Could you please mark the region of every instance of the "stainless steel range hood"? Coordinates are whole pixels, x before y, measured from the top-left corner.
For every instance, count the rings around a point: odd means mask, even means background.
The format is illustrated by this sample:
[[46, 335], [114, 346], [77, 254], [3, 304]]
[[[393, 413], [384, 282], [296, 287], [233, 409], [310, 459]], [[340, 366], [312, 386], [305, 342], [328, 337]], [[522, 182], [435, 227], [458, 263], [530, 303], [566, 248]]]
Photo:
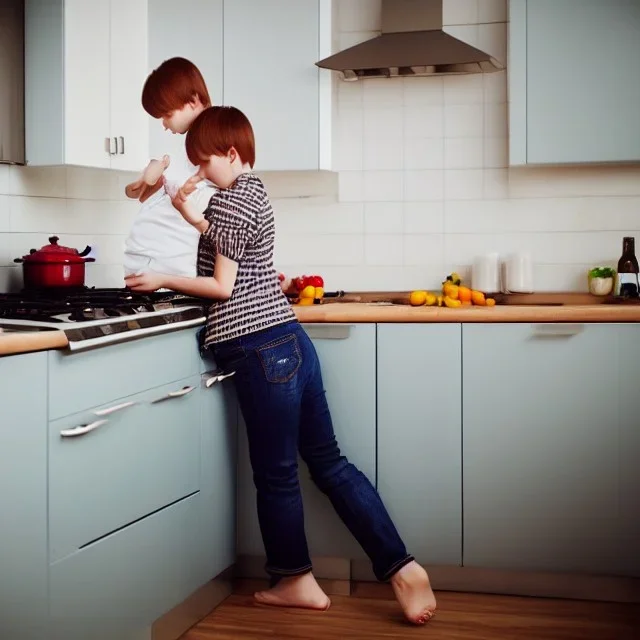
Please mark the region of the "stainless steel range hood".
[[24, 164], [25, 160], [24, 68], [24, 0], [0, 0], [0, 163]]
[[342, 72], [344, 80], [354, 80], [369, 77], [422, 76], [481, 73], [498, 71], [504, 68], [503, 64], [486, 53], [444, 32], [442, 0], [382, 0], [382, 32], [380, 36], [349, 48], [316, 63], [319, 67]]

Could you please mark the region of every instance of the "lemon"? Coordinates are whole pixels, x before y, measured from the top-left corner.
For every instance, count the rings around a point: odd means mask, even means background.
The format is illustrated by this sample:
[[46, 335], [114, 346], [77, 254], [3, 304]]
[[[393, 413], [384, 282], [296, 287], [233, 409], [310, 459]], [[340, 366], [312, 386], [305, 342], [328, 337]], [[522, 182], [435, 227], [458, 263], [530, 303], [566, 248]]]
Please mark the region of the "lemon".
[[412, 291], [410, 295], [410, 304], [413, 306], [421, 306], [425, 304], [427, 299], [427, 295], [426, 291], [419, 290], [415, 291]]

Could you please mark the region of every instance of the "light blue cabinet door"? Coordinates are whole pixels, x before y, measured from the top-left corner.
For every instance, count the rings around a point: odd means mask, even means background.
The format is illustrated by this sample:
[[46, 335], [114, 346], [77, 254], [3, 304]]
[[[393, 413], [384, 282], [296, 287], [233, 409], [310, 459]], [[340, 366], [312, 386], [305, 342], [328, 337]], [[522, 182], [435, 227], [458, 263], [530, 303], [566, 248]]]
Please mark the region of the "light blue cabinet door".
[[[118, 401], [92, 411], [58, 420], [49, 424], [49, 537], [51, 561], [59, 560], [77, 549], [198, 490], [199, 486], [201, 389], [198, 375], [127, 398], [133, 405], [100, 417], [101, 409], [109, 410], [124, 406]], [[83, 435], [64, 438], [61, 433], [83, 424], [95, 424], [104, 419], [104, 424]]]
[[[176, 56], [186, 58], [195, 64], [202, 74], [214, 105], [223, 104], [223, 0], [182, 0], [178, 2], [171, 0], [148, 0], [149, 30], [148, 38], [149, 50], [149, 72], [158, 67], [163, 61]], [[150, 119], [150, 157], [158, 158], [165, 154], [177, 157], [184, 157], [185, 136], [173, 134], [164, 130], [160, 120]]]
[[379, 324], [378, 328], [377, 389], [378, 424], [378, 490], [409, 551], [421, 564], [462, 565], [461, 406], [461, 326], [457, 324]]
[[463, 443], [464, 565], [490, 568], [594, 573], [624, 575], [638, 572], [638, 461], [640, 457], [637, 413], [634, 406], [640, 369], [637, 328], [600, 324], [589, 325], [471, 324], [463, 326]]
[[320, 0], [224, 0], [224, 104], [235, 106], [244, 112], [251, 122], [256, 137], [257, 151], [255, 169], [261, 171], [290, 170], [319, 170], [320, 119], [319, 104], [320, 73], [315, 64], [319, 59]]
[[[376, 446], [375, 381], [375, 324], [341, 325], [322, 325], [305, 325], [313, 341], [320, 360], [324, 384], [340, 450], [374, 483], [376, 474], [375, 450]], [[305, 464], [300, 460], [299, 472], [305, 511], [305, 526], [310, 553], [314, 557], [366, 558], [364, 553], [335, 513], [328, 499], [312, 484]], [[257, 519], [254, 488], [246, 438], [246, 427], [241, 419], [239, 431], [238, 490], [238, 551], [239, 555], [262, 556], [264, 552]]]
[[635, 0], [511, 0], [510, 49], [509, 75], [510, 87], [510, 110], [511, 164], [539, 164], [632, 161], [640, 158], [640, 3]]
[[47, 638], [47, 443], [46, 433], [47, 358], [46, 352], [0, 358], [0, 514], [0, 631], [0, 637], [8, 639], [41, 640]]
[[52, 565], [50, 569], [50, 640], [139, 640], [156, 619], [180, 603], [196, 589], [194, 566], [194, 551], [198, 537], [199, 494], [198, 493], [109, 536]]
[[198, 554], [199, 583], [203, 584], [234, 564], [236, 555], [236, 489], [237, 467], [237, 405], [231, 379], [206, 388], [206, 380], [211, 376], [204, 374], [202, 385], [201, 432], [200, 485], [201, 489], [200, 502], [200, 516]]

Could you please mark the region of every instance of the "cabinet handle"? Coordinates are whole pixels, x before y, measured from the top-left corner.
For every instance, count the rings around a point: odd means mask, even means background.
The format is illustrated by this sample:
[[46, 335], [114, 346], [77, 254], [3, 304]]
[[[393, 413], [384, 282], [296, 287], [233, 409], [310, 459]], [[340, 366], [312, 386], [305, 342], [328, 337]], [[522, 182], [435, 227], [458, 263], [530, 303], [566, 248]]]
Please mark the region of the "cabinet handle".
[[213, 374], [205, 380], [205, 384], [206, 388], [209, 388], [215, 384], [215, 383], [223, 381], [225, 379], [234, 375], [235, 371], [225, 374], [223, 373]]
[[114, 138], [105, 138], [105, 150], [108, 154], [113, 155], [116, 153], [116, 139]]
[[120, 135], [117, 139], [116, 145], [117, 153], [121, 154], [125, 154], [124, 137]]
[[571, 337], [579, 334], [584, 331], [584, 325], [580, 324], [558, 323], [560, 324], [547, 323], [541, 324], [533, 325], [533, 330], [534, 336], [542, 338], [547, 337]]
[[127, 402], [107, 408], [99, 410], [92, 412], [97, 416], [106, 416], [132, 406], [136, 404], [136, 402], [131, 401]]
[[304, 329], [305, 331], [311, 339], [325, 339], [340, 340], [349, 338], [350, 334], [351, 326], [342, 324], [305, 324]]
[[171, 399], [176, 398], [182, 397], [194, 391], [196, 387], [192, 386], [186, 386], [181, 389], [176, 391], [170, 392], [166, 395], [152, 401], [151, 404], [157, 403], [163, 401]]
[[60, 431], [60, 435], [63, 437], [74, 437], [83, 435], [92, 431], [109, 422], [106, 420], [102, 419], [86, 425], [80, 425], [74, 428], [66, 429]]

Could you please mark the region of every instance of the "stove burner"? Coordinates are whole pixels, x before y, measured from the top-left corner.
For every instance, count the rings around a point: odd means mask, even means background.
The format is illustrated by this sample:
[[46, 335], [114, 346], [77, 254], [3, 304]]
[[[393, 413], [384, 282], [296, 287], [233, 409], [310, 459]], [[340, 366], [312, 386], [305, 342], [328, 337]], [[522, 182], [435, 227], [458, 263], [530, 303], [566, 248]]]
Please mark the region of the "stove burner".
[[140, 313], [158, 311], [189, 305], [205, 307], [209, 305], [209, 301], [172, 292], [156, 292], [148, 294], [135, 293], [128, 289], [94, 288], [84, 287], [65, 290], [46, 289], [38, 290], [26, 290], [13, 294], [0, 294], [0, 318], [60, 323], [67, 322], [79, 322], [133, 315]]

